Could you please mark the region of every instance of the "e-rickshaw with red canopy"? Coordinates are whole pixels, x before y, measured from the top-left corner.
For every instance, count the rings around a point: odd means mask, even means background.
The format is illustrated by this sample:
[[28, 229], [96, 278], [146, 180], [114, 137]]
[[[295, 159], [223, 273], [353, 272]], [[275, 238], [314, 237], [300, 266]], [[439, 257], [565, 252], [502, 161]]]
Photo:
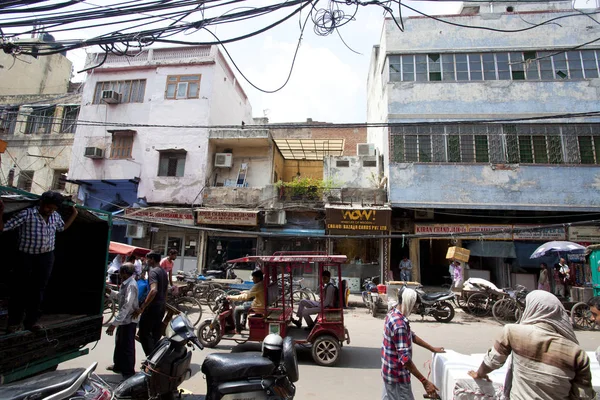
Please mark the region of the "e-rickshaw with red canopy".
[[[290, 335], [294, 340], [295, 344], [310, 345], [313, 359], [318, 365], [331, 366], [337, 363], [344, 340], [348, 345], [350, 341], [348, 330], [344, 327], [344, 312], [343, 308], [345, 297], [342, 288], [342, 265], [346, 260], [346, 256], [312, 253], [278, 252], [271, 256], [250, 256], [228, 261], [232, 263], [255, 263], [263, 272], [263, 286], [265, 298], [265, 310], [249, 310], [247, 318], [248, 332], [236, 333], [233, 317], [233, 305], [229, 304], [226, 295], [221, 295], [217, 300], [217, 309], [214, 318], [206, 320], [199, 326], [197, 336], [205, 347], [216, 347], [221, 340], [232, 340], [239, 344], [247, 342], [261, 342], [268, 334], [275, 333], [284, 338]], [[315, 315], [313, 328], [309, 331], [295, 326], [292, 322], [295, 307], [292, 290], [294, 273], [303, 272], [311, 273], [315, 268], [318, 274], [320, 293], [320, 311]], [[326, 270], [331, 272], [332, 280], [336, 279], [336, 300], [333, 307], [324, 307], [325, 289], [321, 283], [323, 274]]]

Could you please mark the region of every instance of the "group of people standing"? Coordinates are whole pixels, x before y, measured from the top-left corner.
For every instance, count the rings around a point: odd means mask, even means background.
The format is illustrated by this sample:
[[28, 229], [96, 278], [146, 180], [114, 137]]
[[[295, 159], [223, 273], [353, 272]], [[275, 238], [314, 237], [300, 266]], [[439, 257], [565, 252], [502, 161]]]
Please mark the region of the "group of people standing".
[[571, 270], [564, 258], [560, 258], [559, 263], [555, 264], [553, 269], [549, 269], [546, 263], [540, 263], [540, 272], [538, 282], [538, 289], [554, 293], [556, 296], [561, 297], [570, 298], [570, 289], [572, 282]]
[[[162, 335], [163, 328], [162, 323], [165, 312], [168, 287], [173, 285], [172, 276], [173, 262], [177, 256], [177, 250], [170, 250], [167, 257], [162, 259], [158, 253], [150, 253], [145, 256], [145, 268], [140, 260], [138, 269], [135, 260], [131, 259], [119, 266], [119, 280], [121, 284], [118, 291], [106, 288], [112, 299], [118, 300], [119, 312], [105, 332], [110, 336], [114, 335], [116, 329], [113, 359], [114, 364], [106, 368], [111, 371], [122, 374], [125, 379], [135, 374], [135, 336], [137, 328], [140, 342], [146, 356], [151, 354]], [[146, 273], [148, 290], [145, 296], [139, 292], [146, 280]], [[112, 268], [116, 267], [113, 261]], [[117, 263], [121, 262], [119, 257]]]

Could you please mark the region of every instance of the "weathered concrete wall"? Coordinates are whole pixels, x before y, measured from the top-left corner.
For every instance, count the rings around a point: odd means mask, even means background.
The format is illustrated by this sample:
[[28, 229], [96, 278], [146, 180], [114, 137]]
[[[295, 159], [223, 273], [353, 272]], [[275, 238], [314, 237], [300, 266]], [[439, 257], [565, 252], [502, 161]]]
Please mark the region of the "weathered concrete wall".
[[[178, 204], [190, 204], [198, 196], [210, 174], [207, 170], [209, 147], [208, 139], [209, 135], [208, 128], [180, 128], [181, 125], [208, 126], [213, 120], [223, 124], [239, 125], [251, 110], [246, 100], [231, 82], [227, 85], [218, 84], [218, 90], [222, 92], [217, 103], [212, 105], [218, 79], [223, 80], [222, 70], [216, 67], [216, 48], [212, 48], [210, 56], [204, 57], [202, 63], [183, 63], [167, 54], [160, 61], [147, 63], [139, 67], [131, 66], [105, 67], [89, 75], [83, 90], [83, 103], [80, 120], [119, 122], [124, 124], [123, 129], [127, 129], [126, 123], [157, 125], [169, 125], [173, 127], [131, 127], [135, 132], [131, 159], [123, 160], [109, 159], [112, 136], [103, 126], [80, 126], [77, 131], [73, 148], [74, 160], [74, 179], [129, 179], [139, 177], [138, 197], [145, 197], [149, 203]], [[146, 78], [146, 89], [143, 103], [134, 103], [109, 105], [103, 104], [92, 104], [96, 82], [126, 80]], [[165, 99], [167, 75], [201, 74], [199, 99]], [[187, 150], [184, 177], [158, 177], [159, 150], [182, 149]], [[93, 160], [84, 157], [84, 147], [93, 146], [105, 149], [105, 159]], [[238, 93], [238, 101], [230, 101], [232, 93]], [[185, 50], [177, 49], [172, 54]]]
[[494, 169], [488, 165], [461, 165], [391, 164], [391, 178], [390, 201], [394, 207], [500, 209], [523, 210], [587, 211], [597, 211], [600, 206], [600, 170], [596, 167], [586, 167], [522, 166], [511, 169]]
[[[323, 166], [324, 170], [323, 179], [332, 179], [335, 187], [362, 188], [374, 188], [378, 187], [383, 171], [379, 169], [381, 166], [377, 156], [368, 157], [352, 156], [344, 156], [340, 157], [328, 156], [323, 161]], [[374, 161], [377, 163], [375, 167], [366, 166], [362, 165], [364, 161]], [[338, 161], [342, 162], [347, 161], [349, 165], [348, 167], [337, 166]]]
[[67, 92], [72, 70], [72, 62], [67, 57], [60, 54], [35, 58], [27, 55], [19, 55], [18, 60], [11, 55], [0, 52], [0, 94], [5, 95], [28, 95], [58, 94]]
[[230, 206], [258, 207], [263, 197], [263, 188], [255, 188], [249, 187], [245, 188], [231, 187], [206, 187], [203, 192], [203, 205], [209, 207], [232, 207]]
[[313, 161], [291, 160], [285, 160], [283, 178], [281, 179], [285, 182], [289, 182], [296, 178], [299, 171], [301, 178], [310, 177], [316, 179], [323, 179], [323, 161]]
[[[259, 147], [246, 147], [242, 138], [239, 145], [235, 146], [225, 145], [217, 145], [215, 148], [215, 153], [220, 153], [227, 149], [232, 149], [233, 163], [231, 168], [219, 168], [215, 173], [217, 183], [225, 184], [229, 181], [235, 183], [242, 163], [246, 163], [248, 166], [246, 181], [248, 187], [257, 188], [263, 187], [271, 183], [272, 170], [273, 166], [271, 160], [272, 146], [267, 143], [263, 146]], [[214, 162], [214, 156], [209, 159], [209, 162]]]

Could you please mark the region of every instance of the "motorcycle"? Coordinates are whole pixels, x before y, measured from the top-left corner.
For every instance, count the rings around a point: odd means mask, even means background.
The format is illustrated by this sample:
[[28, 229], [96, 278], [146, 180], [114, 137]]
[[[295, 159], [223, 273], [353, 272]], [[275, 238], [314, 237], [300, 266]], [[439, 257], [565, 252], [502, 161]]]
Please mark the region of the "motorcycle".
[[377, 283], [376, 283], [380, 277], [376, 276], [377, 277], [368, 278], [364, 280], [363, 285], [364, 291], [362, 292], [362, 296], [363, 302], [371, 314], [376, 317], [378, 309], [385, 311], [385, 306], [378, 292]]
[[[61, 400], [65, 399], [80, 400], [134, 400], [141, 399], [173, 400], [178, 394], [177, 388], [183, 381], [191, 376], [190, 363], [192, 354], [186, 347], [204, 348], [196, 336], [193, 327], [185, 315], [180, 314], [173, 319], [167, 328], [166, 335], [143, 364], [142, 371], [124, 381], [113, 391], [111, 387], [94, 373], [98, 363], [93, 363], [89, 368], [58, 371], [48, 373], [6, 385], [0, 386], [0, 398], [4, 400], [43, 399]], [[266, 337], [263, 343], [262, 352], [250, 352], [230, 354], [211, 354], [206, 357], [201, 368], [207, 379], [207, 400], [247, 398], [273, 400], [292, 400], [296, 391], [293, 383], [299, 379], [297, 359], [292, 338], [281, 339], [278, 335], [273, 334]]]
[[[451, 303], [455, 301], [455, 294], [451, 291], [431, 293], [427, 293], [419, 287], [415, 289], [418, 297], [413, 310], [413, 314], [418, 314], [423, 318], [426, 316], [431, 316], [439, 322], [448, 323], [455, 317], [455, 310]], [[401, 291], [398, 295], [401, 296]]]
[[[222, 294], [215, 299], [214, 318], [205, 320], [198, 326], [198, 338], [204, 347], [213, 348], [217, 346], [225, 334], [235, 334], [235, 324], [233, 316], [233, 310], [234, 308], [226, 298], [226, 294]], [[246, 326], [247, 315], [243, 315], [240, 322], [242, 326]]]
[[211, 269], [203, 271], [204, 277], [208, 279], [236, 279], [237, 275], [233, 271], [237, 264], [230, 264], [224, 263], [215, 269]]

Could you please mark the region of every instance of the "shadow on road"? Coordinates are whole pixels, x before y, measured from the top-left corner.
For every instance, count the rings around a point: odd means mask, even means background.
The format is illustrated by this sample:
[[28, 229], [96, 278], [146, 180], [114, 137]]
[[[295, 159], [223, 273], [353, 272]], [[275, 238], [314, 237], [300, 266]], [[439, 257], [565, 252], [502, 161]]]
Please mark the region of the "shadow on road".
[[[335, 368], [369, 369], [381, 369], [381, 357], [379, 348], [368, 347], [346, 346], [342, 349], [339, 361]], [[311, 351], [310, 347], [305, 347], [297, 346], [298, 363], [301, 365], [309, 364], [316, 365], [311, 355]]]

